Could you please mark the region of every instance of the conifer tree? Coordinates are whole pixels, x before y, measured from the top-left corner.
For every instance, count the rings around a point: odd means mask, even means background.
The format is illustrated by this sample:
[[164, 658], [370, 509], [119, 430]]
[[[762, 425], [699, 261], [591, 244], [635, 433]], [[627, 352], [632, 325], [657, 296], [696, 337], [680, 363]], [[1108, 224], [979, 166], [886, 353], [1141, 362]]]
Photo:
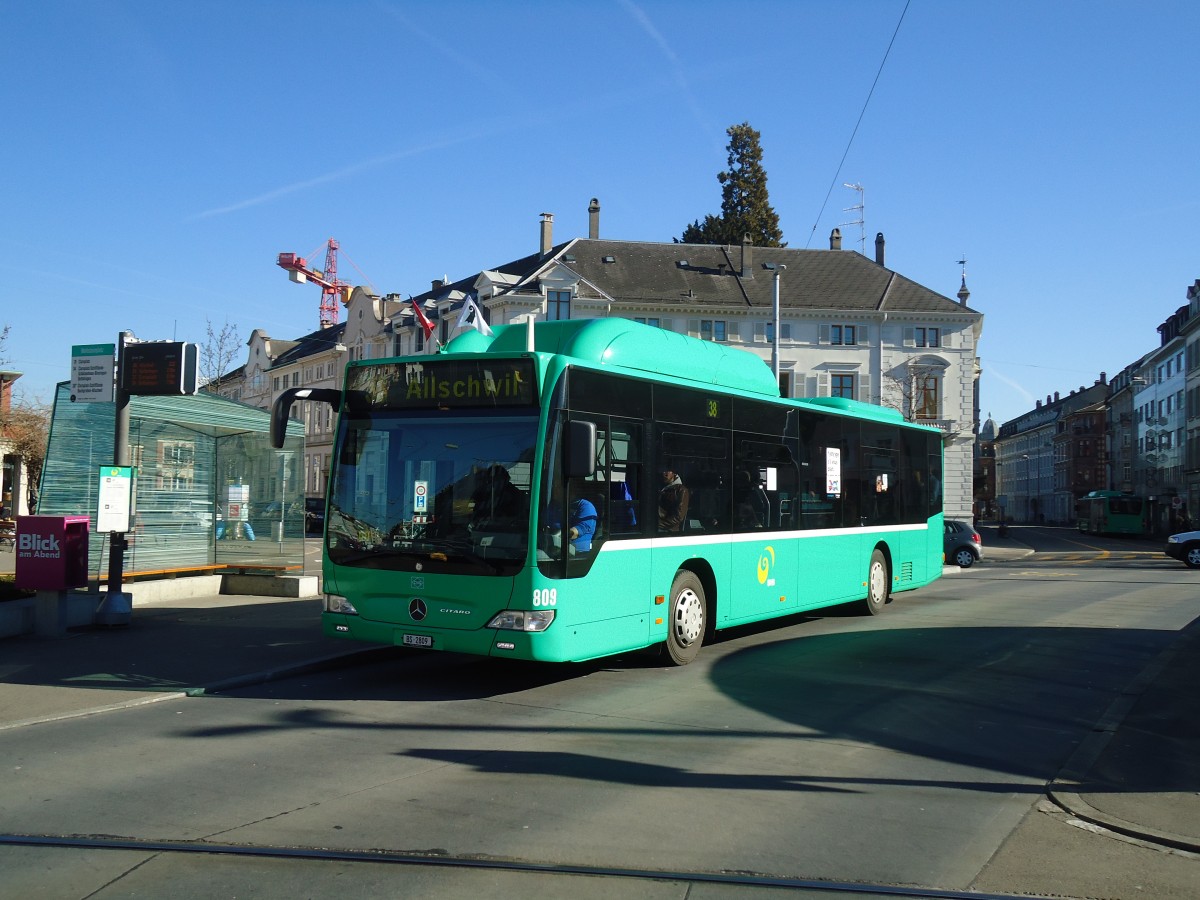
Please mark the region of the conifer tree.
[[762, 163], [763, 154], [760, 144], [760, 133], [746, 122], [728, 128], [728, 170], [718, 173], [717, 178], [722, 186], [721, 216], [706, 215], [702, 223], [698, 220], [686, 227], [681, 238], [675, 240], [684, 243], [740, 245], [747, 233], [756, 246], [784, 247], [778, 216], [769, 203], [766, 172]]

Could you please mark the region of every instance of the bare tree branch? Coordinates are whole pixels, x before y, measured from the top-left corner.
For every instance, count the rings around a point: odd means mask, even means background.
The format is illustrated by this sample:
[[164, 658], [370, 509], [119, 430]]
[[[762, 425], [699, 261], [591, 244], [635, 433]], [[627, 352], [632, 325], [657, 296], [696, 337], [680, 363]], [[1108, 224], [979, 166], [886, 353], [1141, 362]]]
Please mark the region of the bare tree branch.
[[240, 351], [241, 343], [236, 325], [225, 322], [218, 333], [210, 320], [206, 320], [206, 340], [200, 347], [200, 372], [206, 390], [216, 393], [229, 369], [230, 364]]

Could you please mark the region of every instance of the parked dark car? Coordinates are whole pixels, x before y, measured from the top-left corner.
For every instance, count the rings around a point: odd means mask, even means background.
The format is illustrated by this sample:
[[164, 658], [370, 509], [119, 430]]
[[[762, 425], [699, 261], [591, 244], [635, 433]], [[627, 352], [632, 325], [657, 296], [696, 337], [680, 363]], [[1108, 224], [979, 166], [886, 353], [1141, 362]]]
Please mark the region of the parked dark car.
[[1164, 550], [1165, 554], [1184, 563], [1188, 568], [1200, 568], [1200, 531], [1190, 531], [1172, 535], [1168, 537]]
[[305, 535], [322, 535], [324, 531], [325, 519], [325, 500], [321, 498], [311, 498], [305, 498]]
[[943, 522], [945, 526], [944, 543], [944, 554], [946, 563], [967, 569], [983, 556], [980, 534], [969, 522], [948, 519]]

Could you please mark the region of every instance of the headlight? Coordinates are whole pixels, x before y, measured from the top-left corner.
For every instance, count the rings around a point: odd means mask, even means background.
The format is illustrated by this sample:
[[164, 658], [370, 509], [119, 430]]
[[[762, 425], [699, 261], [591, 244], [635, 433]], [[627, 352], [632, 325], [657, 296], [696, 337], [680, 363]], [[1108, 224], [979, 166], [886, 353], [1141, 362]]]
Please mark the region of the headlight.
[[1167, 538], [1167, 543], [1178, 543], [1178, 535], [1172, 535]]
[[354, 606], [350, 603], [346, 597], [333, 594], [325, 594], [325, 611], [332, 613], [340, 613], [350, 615], [358, 615], [357, 611]]
[[543, 611], [524, 611], [517, 610], [502, 612], [489, 621], [487, 627], [496, 629], [529, 632], [541, 632], [546, 630], [554, 620], [555, 612], [551, 610]]

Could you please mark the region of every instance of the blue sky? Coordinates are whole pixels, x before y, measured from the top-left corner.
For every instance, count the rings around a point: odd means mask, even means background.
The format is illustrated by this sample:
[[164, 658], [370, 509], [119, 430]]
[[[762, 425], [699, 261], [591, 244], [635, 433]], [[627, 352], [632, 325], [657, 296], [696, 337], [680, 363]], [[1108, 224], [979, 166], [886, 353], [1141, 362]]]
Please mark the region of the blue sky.
[[[1000, 422], [1131, 362], [1158, 345], [1157, 325], [1186, 301], [1186, 289], [1199, 275], [1200, 172], [1194, 38], [1200, 31], [1200, 5], [1186, 2], [968, 2], [880, 0], [853, 2], [460, 2], [175, 2], [120, 0], [29, 3], [1, 0], [0, 92], [7, 115], [0, 156], [6, 277], [0, 284], [0, 322], [10, 325], [6, 367], [24, 372], [17, 393], [49, 401], [54, 382], [68, 378], [71, 345], [114, 341], [123, 328], [143, 339], [204, 340], [207, 322], [289, 339], [317, 328], [319, 290], [291, 283], [273, 261], [282, 250], [322, 258], [327, 237], [341, 241], [341, 277], [386, 293], [416, 294], [442, 275], [455, 279], [536, 250], [540, 212], [555, 214], [555, 240], [586, 235], [588, 199], [600, 198], [602, 237], [666, 242], [719, 205], [727, 126], [746, 121], [761, 132], [771, 199], [790, 247], [825, 248], [831, 228], [852, 220], [859, 195], [842, 183], [863, 185], [868, 256], [877, 230], [886, 234], [887, 266], [949, 297], [958, 291], [964, 255], [972, 306], [984, 313], [982, 407]], [[896, 38], [848, 153], [846, 149], [894, 33]], [[844, 246], [857, 247], [859, 227], [843, 224]]]

